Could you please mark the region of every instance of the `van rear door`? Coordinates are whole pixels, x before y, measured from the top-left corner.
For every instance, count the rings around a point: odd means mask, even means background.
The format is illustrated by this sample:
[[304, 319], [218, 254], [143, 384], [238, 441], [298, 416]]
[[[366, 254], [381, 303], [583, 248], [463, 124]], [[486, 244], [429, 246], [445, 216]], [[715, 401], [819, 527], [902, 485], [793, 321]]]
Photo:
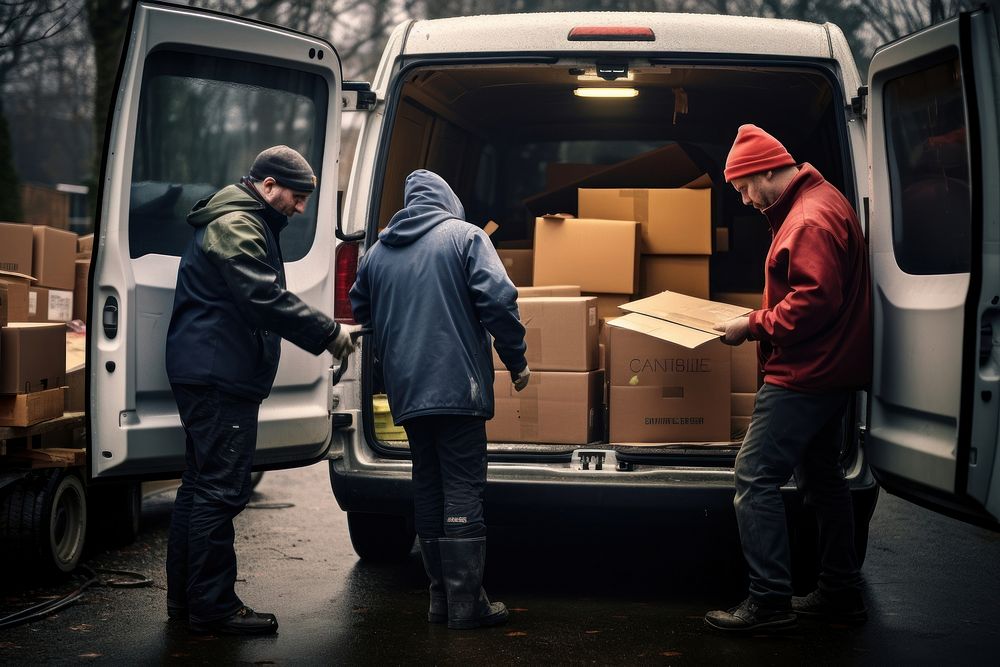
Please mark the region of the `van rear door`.
[[[300, 151], [313, 165], [320, 183], [304, 214], [293, 217], [280, 238], [289, 289], [328, 314], [333, 305], [333, 263], [342, 79], [339, 57], [330, 43], [318, 38], [220, 14], [153, 2], [140, 2], [134, 6], [106, 145], [91, 292], [88, 345], [90, 470], [93, 477], [171, 476], [184, 468], [184, 435], [165, 371], [164, 352], [179, 259], [193, 232], [184, 219], [195, 203], [243, 176], [260, 149], [285, 143]], [[283, 468], [323, 457], [330, 442], [331, 357], [325, 353], [317, 358], [283, 341], [281, 365], [270, 397], [262, 405], [256, 465]]]
[[875, 361], [865, 453], [880, 483], [890, 491], [937, 510], [971, 520], [995, 524], [1000, 514], [1000, 489], [997, 440], [1000, 393], [1000, 205], [998, 159], [998, 54], [996, 18], [987, 9], [964, 14], [878, 49], [870, 66], [869, 152], [871, 205], [870, 240], [874, 297]]

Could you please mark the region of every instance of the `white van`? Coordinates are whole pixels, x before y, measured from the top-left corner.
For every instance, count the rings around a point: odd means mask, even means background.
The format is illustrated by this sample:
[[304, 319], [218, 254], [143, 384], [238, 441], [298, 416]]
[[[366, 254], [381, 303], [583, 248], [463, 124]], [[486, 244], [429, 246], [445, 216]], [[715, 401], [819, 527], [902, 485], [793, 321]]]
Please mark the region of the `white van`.
[[[471, 220], [497, 219], [513, 235], [530, 219], [521, 202], [543, 188], [544, 165], [555, 162], [602, 164], [675, 142], [713, 178], [713, 227], [741, 234], [763, 225], [720, 178], [725, 156], [740, 123], [754, 122], [781, 139], [798, 160], [811, 162], [854, 203], [869, 237], [874, 284], [875, 363], [873, 384], [847, 422], [843, 458], [855, 497], [861, 556], [879, 487], [941, 511], [995, 526], [1000, 510], [997, 452], [1000, 396], [1000, 138], [1000, 68], [996, 16], [986, 9], [967, 13], [879, 49], [863, 84], [842, 32], [835, 25], [724, 16], [645, 13], [530, 14], [404, 22], [393, 32], [372, 85], [344, 82], [336, 47], [321, 37], [186, 7], [143, 1], [133, 12], [105, 154], [97, 248], [92, 272], [88, 350], [90, 473], [95, 480], [177, 475], [183, 468], [184, 436], [164, 369], [164, 347], [180, 253], [191, 230], [183, 219], [195, 201], [238, 178], [260, 148], [283, 142], [303, 150], [320, 175], [317, 193], [281, 237], [290, 290], [345, 322], [351, 318], [348, 296], [359, 256], [400, 203], [404, 176], [423, 166], [444, 175], [461, 197]], [[286, 343], [274, 389], [262, 408], [256, 468], [293, 467], [329, 458], [332, 489], [348, 517], [354, 547], [364, 559], [406, 555], [413, 545], [410, 461], [405, 444], [380, 442], [373, 427], [372, 400], [382, 381], [371, 350], [365, 347], [338, 382], [327, 354], [317, 358]], [[585, 446], [490, 442], [487, 505], [491, 523], [542, 521], [553, 516], [638, 520], [658, 516], [730, 516], [737, 440], [711, 449], [675, 442], [640, 448], [605, 441]], [[713, 257], [712, 286], [719, 291], [760, 291], [767, 236], [743, 243], [746, 252]], [[341, 201], [336, 188], [342, 113], [363, 115], [349, 186]], [[629, 99], [592, 100], [572, 94], [581, 85], [636, 88]]]

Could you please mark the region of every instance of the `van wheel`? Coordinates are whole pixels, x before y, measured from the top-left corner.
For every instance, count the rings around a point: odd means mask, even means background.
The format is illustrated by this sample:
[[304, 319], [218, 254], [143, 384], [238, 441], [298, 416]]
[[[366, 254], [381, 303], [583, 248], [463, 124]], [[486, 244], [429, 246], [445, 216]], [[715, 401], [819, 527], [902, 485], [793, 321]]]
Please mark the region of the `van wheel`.
[[0, 502], [0, 545], [5, 557], [23, 567], [47, 574], [69, 573], [76, 568], [83, 550], [87, 531], [87, 503], [85, 490], [79, 476], [62, 470], [52, 470], [30, 475], [11, 486]]
[[130, 544], [136, 540], [140, 531], [142, 500], [141, 485], [137, 482], [120, 484], [100, 485], [91, 488], [90, 501], [90, 524], [93, 528], [91, 532], [110, 546], [122, 546]]
[[365, 561], [381, 562], [398, 561], [406, 558], [412, 550], [415, 538], [415, 532], [404, 516], [348, 512], [347, 517], [352, 546], [360, 558]]

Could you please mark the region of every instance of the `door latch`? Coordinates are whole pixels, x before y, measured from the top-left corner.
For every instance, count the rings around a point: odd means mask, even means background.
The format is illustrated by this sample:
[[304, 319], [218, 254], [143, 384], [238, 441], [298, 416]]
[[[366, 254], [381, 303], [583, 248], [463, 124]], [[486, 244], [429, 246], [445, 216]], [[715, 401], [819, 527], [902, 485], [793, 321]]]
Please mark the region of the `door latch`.
[[593, 448], [595, 449], [582, 449], [574, 450], [572, 456], [572, 460], [578, 463], [578, 470], [599, 471], [606, 471], [613, 472], [618, 468], [616, 455], [613, 450]]

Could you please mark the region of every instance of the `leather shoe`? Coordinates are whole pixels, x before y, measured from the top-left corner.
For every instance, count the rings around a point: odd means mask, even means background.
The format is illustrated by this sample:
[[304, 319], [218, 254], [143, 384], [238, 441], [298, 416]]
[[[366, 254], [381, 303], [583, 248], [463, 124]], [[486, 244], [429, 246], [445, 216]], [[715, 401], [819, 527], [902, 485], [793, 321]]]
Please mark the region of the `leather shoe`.
[[216, 633], [238, 635], [257, 635], [272, 634], [278, 630], [278, 623], [275, 615], [268, 613], [258, 613], [244, 605], [239, 611], [225, 618], [205, 623], [189, 622], [191, 630], [201, 633]]
[[851, 591], [836, 595], [825, 594], [821, 589], [817, 589], [803, 597], [793, 597], [791, 602], [792, 610], [800, 617], [843, 623], [853, 625], [861, 625], [867, 621], [867, 609], [860, 593], [856, 591]]
[[738, 606], [727, 611], [717, 610], [708, 612], [704, 618], [706, 624], [715, 629], [726, 632], [756, 632], [764, 630], [779, 631], [794, 628], [798, 622], [790, 607], [782, 608], [766, 607], [749, 597]]

